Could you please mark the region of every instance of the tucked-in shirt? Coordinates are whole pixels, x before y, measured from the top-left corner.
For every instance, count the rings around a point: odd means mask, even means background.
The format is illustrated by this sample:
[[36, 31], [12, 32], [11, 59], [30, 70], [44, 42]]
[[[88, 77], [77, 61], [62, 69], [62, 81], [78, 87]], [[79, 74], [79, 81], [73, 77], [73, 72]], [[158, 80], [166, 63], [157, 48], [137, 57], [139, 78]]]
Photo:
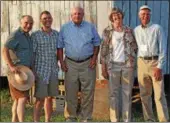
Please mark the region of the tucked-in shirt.
[[146, 26], [148, 27], [144, 28], [140, 25], [138, 26], [134, 29], [135, 35], [139, 50], [138, 51], [138, 57], [146, 57], [146, 56], [150, 57], [154, 56], [158, 56], [158, 63], [157, 68], [158, 68], [162, 69], [165, 63], [167, 45], [167, 41], [164, 34], [163, 30], [161, 26], [157, 24], [152, 24], [152, 22], [151, 22]]
[[17, 64], [24, 65], [30, 67], [32, 62], [33, 48], [31, 39], [29, 33], [25, 33], [20, 26], [17, 30], [10, 34], [5, 44], [5, 46], [13, 51], [17, 57], [17, 61], [12, 61], [15, 63], [13, 64]]
[[49, 82], [50, 75], [51, 75], [53, 71], [57, 77], [58, 75], [58, 68], [57, 61], [56, 50], [57, 50], [56, 46], [58, 39], [58, 32], [54, 30], [52, 30], [50, 34], [45, 33], [42, 29], [35, 32], [33, 32], [31, 36], [33, 43], [34, 60], [34, 69], [40, 80], [39, 81], [45, 84], [48, 84]]
[[100, 38], [94, 26], [94, 25], [91, 24], [85, 21], [81, 21], [83, 22], [78, 26], [71, 21], [63, 25], [59, 34], [59, 41], [57, 47], [58, 48], [65, 48], [65, 52], [66, 56], [74, 60], [83, 60], [87, 58], [93, 54], [94, 46], [99, 46], [100, 44]]
[[113, 59], [114, 57], [113, 61], [116, 62], [125, 62], [124, 46], [123, 37], [124, 33], [123, 35], [124, 32], [120, 32], [114, 31], [113, 34], [112, 38], [113, 48], [113, 55], [114, 55]]

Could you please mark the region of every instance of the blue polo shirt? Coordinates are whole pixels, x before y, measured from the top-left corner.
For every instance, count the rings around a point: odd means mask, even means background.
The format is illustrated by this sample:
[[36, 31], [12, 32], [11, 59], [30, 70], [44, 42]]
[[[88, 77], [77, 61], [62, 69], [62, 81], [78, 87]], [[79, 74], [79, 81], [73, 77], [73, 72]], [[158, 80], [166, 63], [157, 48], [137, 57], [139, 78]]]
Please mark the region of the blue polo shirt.
[[16, 63], [17, 64], [24, 65], [30, 67], [32, 62], [33, 50], [33, 46], [29, 33], [25, 33], [21, 28], [20, 26], [17, 30], [10, 34], [5, 44], [5, 48], [6, 47], [12, 50], [16, 55], [18, 59]]

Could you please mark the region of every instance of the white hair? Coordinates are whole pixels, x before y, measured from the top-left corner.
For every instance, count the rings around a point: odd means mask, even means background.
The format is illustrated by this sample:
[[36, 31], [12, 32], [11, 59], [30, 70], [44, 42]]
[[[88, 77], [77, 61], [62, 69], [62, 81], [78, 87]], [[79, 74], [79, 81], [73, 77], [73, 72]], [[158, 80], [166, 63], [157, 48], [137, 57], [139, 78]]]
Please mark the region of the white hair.
[[84, 9], [79, 5], [81, 4], [78, 4], [72, 8], [71, 11], [71, 15], [75, 9], [80, 9], [84, 15]]

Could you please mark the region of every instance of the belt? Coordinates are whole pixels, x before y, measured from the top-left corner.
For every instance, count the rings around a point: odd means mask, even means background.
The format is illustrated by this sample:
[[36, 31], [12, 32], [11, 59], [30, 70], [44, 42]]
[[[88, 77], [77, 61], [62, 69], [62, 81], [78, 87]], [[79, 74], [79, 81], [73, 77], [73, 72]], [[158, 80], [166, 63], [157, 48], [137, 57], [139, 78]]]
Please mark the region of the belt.
[[158, 56], [151, 56], [147, 57], [149, 56], [145, 56], [143, 57], [139, 57], [145, 60], [158, 60]]
[[113, 64], [120, 65], [125, 65], [127, 63], [123, 62], [113, 62]]
[[77, 63], [81, 63], [86, 61], [90, 59], [90, 57], [91, 59], [93, 55], [91, 55], [91, 56], [83, 60], [74, 60], [66, 56], [66, 58], [72, 61]]

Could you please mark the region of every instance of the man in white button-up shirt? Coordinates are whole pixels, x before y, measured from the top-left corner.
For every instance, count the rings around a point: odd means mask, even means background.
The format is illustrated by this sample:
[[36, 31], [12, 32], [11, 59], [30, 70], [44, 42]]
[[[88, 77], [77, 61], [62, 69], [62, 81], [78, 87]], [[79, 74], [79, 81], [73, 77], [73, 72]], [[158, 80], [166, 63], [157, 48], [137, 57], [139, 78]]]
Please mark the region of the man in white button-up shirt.
[[140, 94], [142, 102], [144, 118], [147, 121], [155, 121], [152, 108], [152, 97], [151, 99], [152, 93], [152, 88], [153, 86], [155, 100], [157, 111], [159, 121], [161, 122], [165, 121], [166, 123], [169, 119], [167, 104], [165, 96], [164, 87], [164, 81], [163, 74], [162, 70], [165, 63], [166, 57], [166, 51], [167, 41], [164, 34], [163, 30], [161, 26], [157, 24], [153, 24], [150, 20], [151, 13], [151, 9], [146, 5], [144, 5], [140, 7], [139, 12], [139, 18], [141, 22], [141, 25], [137, 26], [134, 31], [138, 47], [138, 79], [140, 90]]

